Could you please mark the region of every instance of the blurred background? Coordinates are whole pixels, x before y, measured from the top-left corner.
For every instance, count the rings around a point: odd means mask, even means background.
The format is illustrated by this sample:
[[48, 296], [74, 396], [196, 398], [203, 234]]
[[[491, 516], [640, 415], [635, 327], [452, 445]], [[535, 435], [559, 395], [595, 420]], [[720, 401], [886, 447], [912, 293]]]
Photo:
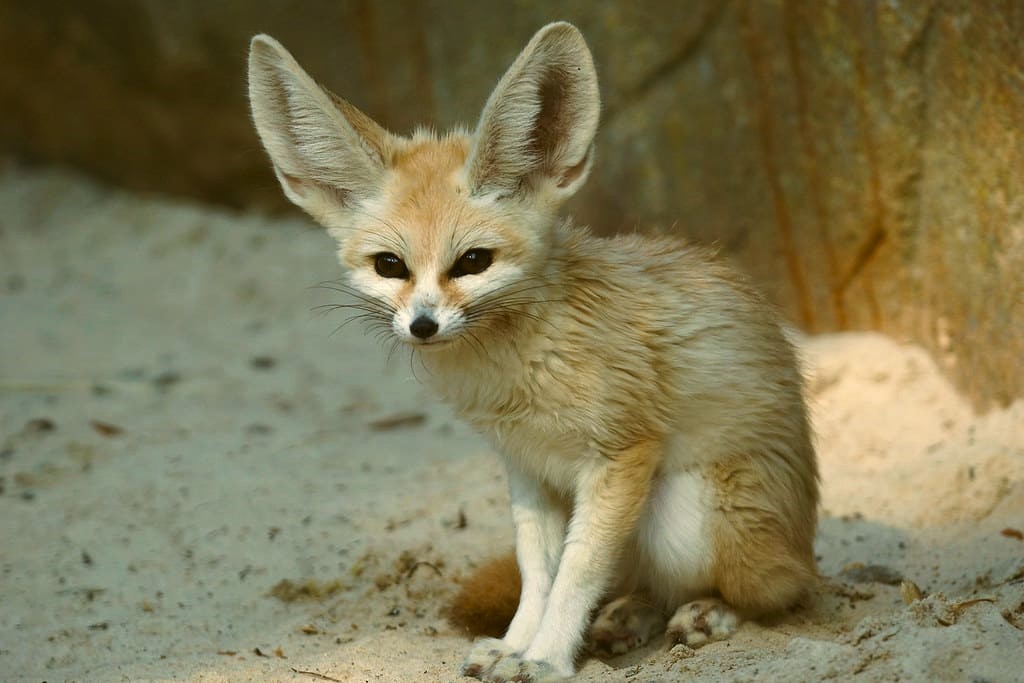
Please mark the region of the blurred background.
[[598, 231], [671, 231], [717, 246], [741, 265], [798, 326], [809, 332], [872, 328], [924, 344], [979, 409], [1024, 396], [1024, 85], [1024, 4], [1016, 0], [720, 0], [521, 0], [497, 3], [462, 0], [322, 1], [0, 0], [0, 159], [23, 167], [62, 165], [130, 190], [189, 198], [246, 211], [289, 212], [249, 122], [244, 67], [250, 35], [266, 31], [282, 41], [314, 77], [395, 132], [409, 132], [418, 122], [441, 128], [473, 122], [498, 77], [538, 27], [559, 18], [581, 27], [596, 57], [604, 101], [596, 171], [568, 210]]

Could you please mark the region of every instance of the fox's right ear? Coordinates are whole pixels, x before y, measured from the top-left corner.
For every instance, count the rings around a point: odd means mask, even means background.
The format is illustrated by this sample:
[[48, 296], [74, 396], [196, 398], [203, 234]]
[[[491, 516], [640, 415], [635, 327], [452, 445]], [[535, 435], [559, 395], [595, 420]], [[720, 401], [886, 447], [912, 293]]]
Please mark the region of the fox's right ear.
[[543, 192], [556, 203], [562, 202], [578, 190], [587, 177], [593, 156], [593, 141], [598, 127], [600, 104], [596, 72], [590, 52], [579, 30], [566, 22], [556, 22], [543, 27], [536, 33], [499, 82], [487, 102], [478, 124], [469, 161], [469, 179], [476, 192], [516, 193], [527, 187], [532, 193]]
[[249, 57], [249, 96], [253, 119], [258, 133], [273, 163], [275, 172], [288, 198], [318, 221], [325, 222], [331, 214], [375, 193], [379, 189], [390, 153], [391, 137], [389, 133], [356, 108], [318, 85], [277, 41], [267, 35], [257, 35], [252, 39]]

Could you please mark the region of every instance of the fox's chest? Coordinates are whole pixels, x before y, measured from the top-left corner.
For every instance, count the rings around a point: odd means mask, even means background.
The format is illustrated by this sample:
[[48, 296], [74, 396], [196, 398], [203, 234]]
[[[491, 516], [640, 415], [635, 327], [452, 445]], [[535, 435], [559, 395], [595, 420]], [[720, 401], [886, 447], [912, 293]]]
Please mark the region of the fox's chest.
[[572, 404], [551, 401], [549, 397], [518, 391], [508, 391], [488, 397], [462, 403], [456, 401], [456, 407], [463, 418], [490, 436], [503, 451], [512, 454], [525, 454], [532, 451], [543, 450], [553, 455], [576, 457], [586, 445], [590, 431], [584, 411]]
[[500, 452], [519, 466], [554, 485], [568, 484], [582, 459], [594, 451], [592, 444], [600, 411], [594, 397], [573, 388], [551, 362], [527, 362], [502, 373], [482, 374], [456, 378], [445, 386], [444, 395], [462, 417], [490, 438]]
[[480, 415], [466, 418], [490, 438], [499, 452], [521, 469], [560, 490], [571, 490], [582, 461], [594, 452], [590, 439], [577, 425], [554, 414], [537, 412], [528, 413], [502, 419]]

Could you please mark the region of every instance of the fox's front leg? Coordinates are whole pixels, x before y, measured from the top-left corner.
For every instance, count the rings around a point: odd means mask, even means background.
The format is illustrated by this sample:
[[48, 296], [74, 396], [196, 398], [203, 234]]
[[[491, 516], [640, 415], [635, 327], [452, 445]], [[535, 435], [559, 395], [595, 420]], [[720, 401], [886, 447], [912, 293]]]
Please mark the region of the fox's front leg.
[[566, 524], [566, 511], [562, 502], [539, 481], [509, 464], [508, 473], [512, 514], [516, 532], [516, 552], [522, 583], [519, 607], [503, 639], [482, 639], [477, 642], [463, 665], [463, 674], [485, 679], [502, 658], [522, 653], [532, 642], [542, 619], [557, 569], [565, 538]]
[[583, 641], [591, 613], [611, 583], [625, 544], [634, 531], [648, 496], [661, 451], [659, 443], [645, 443], [606, 456], [596, 457], [582, 468], [577, 481], [573, 513], [558, 568], [536, 634], [522, 655], [506, 657], [498, 662], [485, 680], [531, 683], [560, 680], [573, 675], [575, 656]]

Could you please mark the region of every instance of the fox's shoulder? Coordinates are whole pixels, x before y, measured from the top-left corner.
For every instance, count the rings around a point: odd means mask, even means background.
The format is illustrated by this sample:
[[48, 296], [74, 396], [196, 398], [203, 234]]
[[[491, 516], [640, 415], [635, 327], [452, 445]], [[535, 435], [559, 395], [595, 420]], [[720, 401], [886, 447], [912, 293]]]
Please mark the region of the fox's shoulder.
[[601, 289], [633, 292], [652, 299], [652, 303], [662, 299], [673, 301], [681, 295], [715, 299], [719, 296], [748, 298], [752, 304], [759, 305], [762, 299], [749, 284], [747, 278], [720, 256], [717, 249], [692, 243], [679, 236], [662, 234], [626, 233], [605, 237], [595, 235], [589, 229], [567, 225], [563, 227], [565, 237], [564, 264], [565, 282], [570, 288]]

